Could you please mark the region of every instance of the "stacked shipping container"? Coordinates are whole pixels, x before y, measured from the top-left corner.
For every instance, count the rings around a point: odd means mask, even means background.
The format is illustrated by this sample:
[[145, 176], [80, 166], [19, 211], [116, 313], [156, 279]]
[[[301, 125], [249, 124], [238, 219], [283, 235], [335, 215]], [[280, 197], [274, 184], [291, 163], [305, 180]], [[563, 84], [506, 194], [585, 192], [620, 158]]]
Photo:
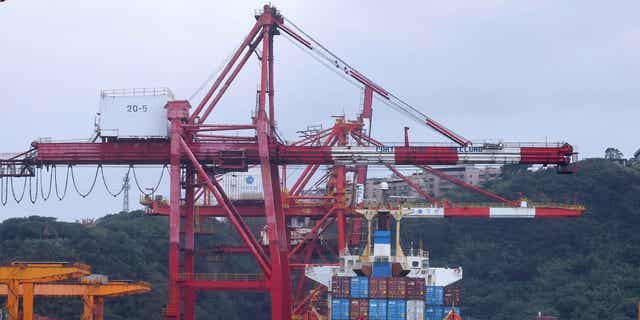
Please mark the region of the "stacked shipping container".
[[351, 282], [351, 277], [333, 277], [332, 280], [332, 295], [333, 297], [344, 298], [348, 298], [352, 295], [350, 294]]
[[410, 278], [404, 277], [392, 278], [342, 277], [336, 276], [332, 278], [331, 320], [441, 320], [451, 309], [451, 305], [457, 305], [460, 300], [460, 288], [426, 287], [424, 278]]
[[461, 305], [461, 291], [460, 287], [445, 287], [444, 290], [444, 305], [449, 306], [457, 306]]
[[333, 298], [331, 301], [331, 319], [338, 320], [350, 320], [349, 316], [350, 316], [349, 312], [350, 308], [350, 303], [349, 299], [339, 298]]
[[369, 300], [367, 299], [352, 299], [350, 305], [350, 310], [349, 312], [350, 316], [350, 320], [355, 320], [366, 319], [368, 318], [369, 310]]
[[[406, 320], [406, 300], [395, 299], [391, 299], [387, 301], [387, 320]], [[401, 277], [397, 279], [402, 279]]]
[[406, 320], [425, 320], [425, 304], [423, 300], [407, 300], [406, 307], [406, 313], [407, 317]]
[[460, 288], [456, 287], [425, 286], [425, 278], [409, 278], [405, 277], [389, 278], [345, 277], [333, 276], [332, 281], [331, 320], [440, 320], [447, 315], [453, 306], [455, 311], [459, 314], [459, 305], [461, 301]]
[[350, 284], [350, 294], [352, 298], [363, 298], [365, 299], [369, 297], [369, 278], [365, 277], [352, 277]]
[[368, 316], [369, 314], [369, 320], [387, 320], [387, 300], [385, 299], [370, 299], [369, 302], [369, 311]]
[[451, 287], [427, 286], [425, 293], [425, 309], [424, 320], [441, 320], [450, 312], [452, 307], [453, 307], [456, 313], [460, 314], [459, 306], [461, 301], [460, 291], [460, 287]]

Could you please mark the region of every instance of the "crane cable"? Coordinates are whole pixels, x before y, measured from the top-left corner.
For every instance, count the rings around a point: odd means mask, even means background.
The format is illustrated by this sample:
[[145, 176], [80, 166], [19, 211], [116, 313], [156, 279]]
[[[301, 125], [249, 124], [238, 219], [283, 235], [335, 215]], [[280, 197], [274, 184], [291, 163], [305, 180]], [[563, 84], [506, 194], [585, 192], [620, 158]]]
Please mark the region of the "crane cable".
[[[355, 68], [350, 65], [308, 34], [285, 16], [284, 21], [291, 25], [295, 29], [303, 35], [320, 49], [315, 51], [313, 47], [308, 50], [303, 50], [311, 55], [311, 51], [315, 53], [318, 56], [324, 58], [327, 62], [321, 62], [317, 57], [315, 60], [320, 62], [327, 67], [327, 63], [332, 65], [331, 69], [335, 71], [347, 80], [346, 74], [351, 70], [356, 72], [372, 84], [382, 89], [382, 87], [364, 75]], [[408, 103], [392, 93], [387, 91], [388, 96], [394, 99], [384, 99], [376, 95], [377, 100], [382, 102], [388, 106], [402, 113], [421, 124], [425, 125], [428, 120], [434, 121], [423, 112]], [[441, 127], [453, 133], [453, 131], [446, 127], [440, 124]], [[288, 37], [284, 37], [292, 42], [294, 41]], [[304, 49], [300, 44], [298, 42], [298, 47]], [[343, 72], [337, 72], [338, 68]], [[358, 84], [359, 88], [364, 84]], [[454, 133], [455, 137], [460, 135]], [[341, 64], [343, 67], [339, 68]]]
[[50, 172], [49, 183], [48, 192], [46, 197], [45, 198], [45, 193], [43, 187], [44, 183], [42, 182], [44, 181], [43, 176], [43, 168], [41, 167], [39, 168], [40, 176], [40, 186], [41, 196], [44, 201], [46, 201], [50, 198], [52, 190], [53, 180], [53, 168], [50, 168], [47, 164], [46, 168], [47, 172]]
[[35, 178], [35, 198], [33, 197], [32, 190], [32, 176], [30, 176], [28, 177], [29, 187], [29, 199], [32, 204], [35, 204], [38, 198], [38, 178], [37, 169], [34, 174]]
[[238, 45], [234, 47], [232, 51], [229, 54], [218, 66], [201, 84], [196, 90], [187, 100], [192, 101], [206, 86], [208, 84], [217, 76], [221, 73], [223, 68], [230, 62], [235, 52], [240, 46], [242, 44], [242, 40]]
[[[75, 191], [83, 198], [89, 196], [95, 188], [98, 178], [99, 173], [107, 193], [115, 198], [124, 192], [125, 188], [124, 183], [117, 192], [112, 191], [107, 182], [105, 177], [103, 165], [98, 165], [89, 189], [85, 192], [81, 191], [77, 181], [74, 166], [68, 165], [63, 189], [60, 188], [58, 183], [57, 166], [53, 165], [51, 167], [47, 166], [46, 169], [49, 173], [47, 192], [44, 190], [45, 180], [42, 167], [35, 169], [35, 176], [24, 177], [22, 189], [19, 196], [16, 190], [20, 188], [15, 186], [13, 177], [0, 177], [0, 205], [4, 206], [8, 203], [9, 195], [9, 189], [11, 189], [11, 194], [16, 203], [21, 203], [24, 199], [27, 192], [27, 184], [29, 187], [29, 199], [31, 203], [35, 204], [40, 197], [44, 202], [49, 200], [53, 192], [54, 184], [56, 196], [59, 201], [63, 200], [68, 193], [69, 177], [70, 176]], [[138, 189], [143, 194], [148, 196], [156, 192], [163, 180], [165, 169], [168, 170], [167, 164], [163, 166], [159, 179], [153, 188], [147, 188], [151, 192], [145, 192], [138, 180], [134, 165], [130, 165], [125, 174], [126, 178], [133, 171], [134, 180]]]
[[69, 176], [70, 168], [72, 166], [67, 166], [66, 178], [65, 179], [64, 192], [62, 196], [61, 197], [58, 189], [57, 172], [57, 168], [54, 164], [53, 169], [54, 180], [56, 195], [59, 201], [63, 200], [67, 193], [68, 187]]
[[139, 191], [145, 196], [150, 196], [155, 193], [158, 189], [163, 179], [164, 174], [165, 170], [169, 170], [167, 165], [165, 164], [162, 169], [161, 172], [160, 176], [157, 183], [154, 188], [150, 188], [151, 192], [146, 192], [142, 189], [138, 180], [135, 168], [132, 164], [130, 167], [133, 172], [134, 180]]
[[83, 193], [79, 190], [78, 185], [76, 181], [73, 166], [70, 166], [71, 170], [71, 172], [72, 182], [75, 190], [82, 198], [86, 198], [93, 190], [96, 184], [98, 176], [99, 168], [102, 166], [100, 165], [99, 164], [94, 175], [93, 181], [89, 189], [86, 193]]
[[10, 181], [12, 194], [14, 199], [17, 203], [20, 203], [23, 199], [25, 194], [27, 182], [26, 179], [24, 180], [22, 192], [20, 197], [19, 198], [19, 199], [16, 197], [14, 185], [13, 181], [13, 177], [10, 177]]
[[0, 205], [1, 203], [3, 207], [4, 206], [6, 205], [8, 201], [8, 178], [4, 177], [0, 177]]
[[[103, 182], [103, 183], [108, 194], [109, 194], [115, 198], [116, 197], [120, 195], [125, 189], [125, 184], [123, 183], [119, 191], [115, 193], [112, 192], [109, 187], [106, 181], [104, 173], [103, 166], [99, 165]], [[129, 176], [132, 166], [129, 166], [124, 179]]]

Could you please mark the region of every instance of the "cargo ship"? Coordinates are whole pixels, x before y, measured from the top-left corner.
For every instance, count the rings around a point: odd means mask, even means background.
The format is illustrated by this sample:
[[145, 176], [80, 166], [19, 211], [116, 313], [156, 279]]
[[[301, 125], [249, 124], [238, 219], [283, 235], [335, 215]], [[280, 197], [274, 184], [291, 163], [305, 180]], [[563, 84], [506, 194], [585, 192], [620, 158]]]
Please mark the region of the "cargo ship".
[[392, 255], [391, 234], [390, 228], [393, 211], [380, 209], [362, 212], [368, 222], [368, 239], [361, 254], [350, 254], [348, 247], [341, 253], [339, 264], [335, 266], [311, 266], [306, 268], [304, 276], [326, 287], [328, 293], [327, 298], [328, 320], [457, 320], [461, 319], [460, 307], [461, 301], [460, 288], [453, 285], [462, 279], [463, 271], [461, 267], [449, 268], [430, 267], [428, 251], [411, 248], [405, 256], [400, 244], [400, 223], [396, 223], [395, 251]]

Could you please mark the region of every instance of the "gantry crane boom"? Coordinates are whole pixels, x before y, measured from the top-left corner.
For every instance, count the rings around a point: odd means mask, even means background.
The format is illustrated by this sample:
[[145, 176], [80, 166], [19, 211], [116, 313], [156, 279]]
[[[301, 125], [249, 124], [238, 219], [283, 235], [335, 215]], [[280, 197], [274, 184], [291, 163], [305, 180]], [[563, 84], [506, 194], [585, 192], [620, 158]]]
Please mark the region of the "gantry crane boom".
[[[574, 154], [573, 147], [566, 143], [503, 143], [498, 147], [494, 145], [479, 145], [464, 147], [434, 145], [428, 146], [397, 146], [391, 145], [377, 146], [292, 146], [274, 142], [270, 146], [271, 159], [277, 164], [312, 164], [327, 165], [344, 164], [383, 165], [387, 164], [406, 165], [448, 165], [471, 164], [526, 164], [559, 165], [565, 166], [571, 164]], [[143, 143], [122, 141], [124, 142], [94, 143], [34, 143], [37, 152], [35, 157], [24, 161], [34, 165], [75, 164], [168, 164], [170, 159], [169, 142], [155, 142]], [[205, 159], [211, 163], [223, 166], [229, 163], [247, 165], [259, 165], [258, 143], [218, 143], [187, 141], [189, 147], [198, 159]], [[187, 163], [187, 157], [182, 155], [182, 161]], [[237, 152], [228, 153], [232, 149]]]
[[[149, 292], [151, 288], [150, 284], [143, 282], [117, 281], [109, 281], [104, 283], [40, 283], [32, 284], [33, 289], [24, 284], [19, 286], [16, 294], [23, 298], [30, 294], [34, 297], [80, 297], [83, 301], [83, 311], [81, 320], [104, 320], [104, 297], [116, 297]], [[7, 296], [9, 293], [9, 287], [0, 283], [0, 296]], [[24, 314], [33, 314], [33, 304], [23, 306], [25, 307]]]

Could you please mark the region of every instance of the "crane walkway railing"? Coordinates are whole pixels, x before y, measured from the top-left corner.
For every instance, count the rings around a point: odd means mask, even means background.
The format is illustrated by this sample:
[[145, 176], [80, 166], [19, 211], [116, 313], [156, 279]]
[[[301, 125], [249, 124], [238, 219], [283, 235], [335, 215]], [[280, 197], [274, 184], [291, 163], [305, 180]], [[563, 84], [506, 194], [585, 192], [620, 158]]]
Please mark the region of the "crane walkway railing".
[[[489, 202], [465, 202], [447, 203], [444, 205], [437, 205], [435, 206], [431, 203], [419, 203], [404, 203], [399, 206], [402, 207], [414, 208], [421, 207], [440, 208], [444, 207], [455, 208], [475, 208], [482, 207], [505, 208], [511, 208], [515, 207], [511, 203]], [[535, 202], [527, 201], [526, 205], [520, 206], [524, 208], [557, 208], [561, 209], [584, 210], [585, 206], [578, 204], [570, 204], [554, 202]]]
[[181, 273], [178, 278], [182, 281], [190, 281], [194, 280], [199, 281], [205, 280], [203, 281], [260, 281], [265, 280], [265, 276], [263, 274], [237, 273]]

